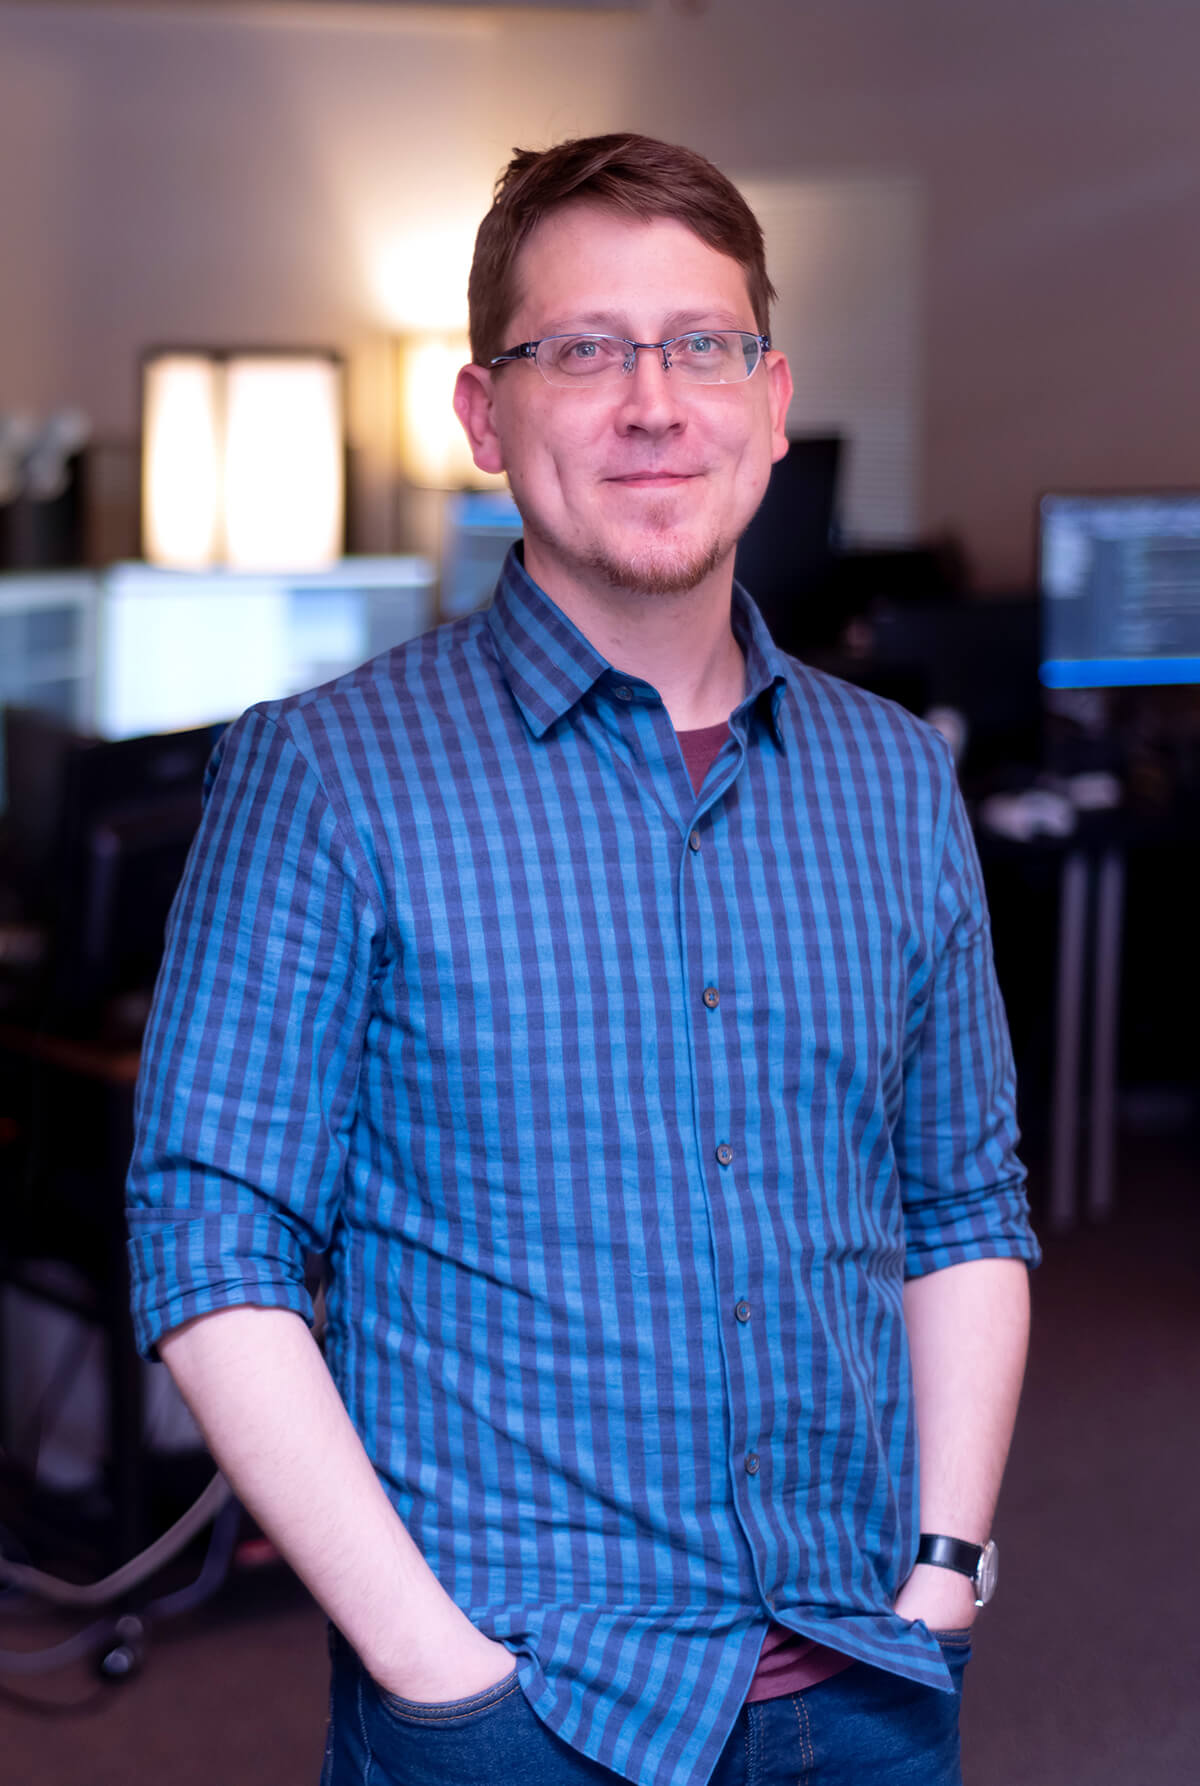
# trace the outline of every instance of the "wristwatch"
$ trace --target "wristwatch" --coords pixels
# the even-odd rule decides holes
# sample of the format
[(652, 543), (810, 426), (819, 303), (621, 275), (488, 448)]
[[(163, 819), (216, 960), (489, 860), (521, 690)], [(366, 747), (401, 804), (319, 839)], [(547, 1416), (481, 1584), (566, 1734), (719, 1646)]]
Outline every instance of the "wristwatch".
[(998, 1549), (993, 1539), (981, 1546), (948, 1536), (922, 1533), (916, 1558), (916, 1564), (927, 1564), (952, 1570), (968, 1577), (975, 1589), (975, 1604), (979, 1607), (986, 1605), (994, 1595), (998, 1574)]

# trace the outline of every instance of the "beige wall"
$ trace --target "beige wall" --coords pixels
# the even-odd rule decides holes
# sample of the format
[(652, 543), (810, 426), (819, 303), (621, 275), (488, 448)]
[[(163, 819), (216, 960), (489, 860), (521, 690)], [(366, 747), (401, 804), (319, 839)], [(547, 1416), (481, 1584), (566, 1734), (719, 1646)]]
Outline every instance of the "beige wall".
[(360, 463), (361, 545), (389, 544), (387, 334), (397, 316), (393, 274), (423, 232), (470, 224), (511, 144), (629, 126), (692, 142), (740, 177), (857, 173), (915, 177), (925, 191), (927, 238), (920, 514), (927, 529), (959, 529), (985, 584), (1015, 583), (1028, 575), (1032, 500), (1042, 486), (1200, 482), (1194, 414), (1200, 301), (1200, 110), (1194, 99), (1200, 12), (1189, 0), (1010, 0), (1005, 8), (927, 0), (711, 0), (695, 15), (679, 0), (652, 0), (647, 12), (574, 17), (519, 10), (497, 17), (419, 9), (264, 9), (161, 11), (0, 4), (0, 408), (82, 403), (106, 438), (133, 436), (138, 350), (164, 340), (333, 343), (350, 356), (353, 427)]

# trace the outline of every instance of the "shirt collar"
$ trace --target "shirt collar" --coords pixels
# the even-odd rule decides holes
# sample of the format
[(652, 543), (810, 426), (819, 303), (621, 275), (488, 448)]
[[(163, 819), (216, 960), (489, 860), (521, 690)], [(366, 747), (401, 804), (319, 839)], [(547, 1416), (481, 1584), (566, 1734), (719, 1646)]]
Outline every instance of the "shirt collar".
[(769, 724), (776, 743), (782, 748), (785, 740), (779, 712), (786, 688), (794, 683), (796, 666), (775, 642), (756, 605), (743, 587), (734, 581), (732, 595), (732, 628), (746, 660), (746, 705), (757, 707)]
[[(509, 549), (486, 619), (496, 645), (505, 679), (534, 736), (540, 738), (613, 668), (526, 572), (518, 545)], [(747, 661), (746, 705), (757, 705), (767, 718), (777, 742), (783, 744), (778, 708), (791, 670), (790, 660), (777, 648), (756, 606), (737, 582), (733, 587), (732, 627)]]
[(540, 738), (612, 667), (525, 571), (518, 546), (512, 546), (506, 557), (492, 604), (485, 615), (498, 651), (505, 679), (534, 736)]

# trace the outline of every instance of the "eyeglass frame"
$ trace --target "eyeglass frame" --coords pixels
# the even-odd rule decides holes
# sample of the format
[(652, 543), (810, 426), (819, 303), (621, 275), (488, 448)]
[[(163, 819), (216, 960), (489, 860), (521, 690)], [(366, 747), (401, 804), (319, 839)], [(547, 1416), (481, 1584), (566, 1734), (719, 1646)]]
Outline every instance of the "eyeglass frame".
[(494, 369), (506, 363), (522, 360), (532, 361), (551, 388), (572, 388), (577, 382), (582, 389), (586, 384), (586, 378), (558, 384), (549, 377), (537, 359), (537, 351), (545, 341), (579, 339), (616, 341), (631, 350), (622, 368), (622, 376), (632, 376), (636, 366), (636, 353), (641, 350), (658, 350), (662, 355), (662, 368), (665, 374), (672, 369), (666, 350), (679, 342), (698, 336), (731, 334), (754, 340), (759, 350), (758, 359), (743, 378), (731, 380), (690, 381), (702, 385), (710, 381), (713, 385), (746, 383), (758, 369), (772, 346), (769, 335), (748, 330), (714, 328), (687, 331), (659, 342), (641, 342), (600, 331), (571, 331), (521, 343), (488, 360), (488, 369)]

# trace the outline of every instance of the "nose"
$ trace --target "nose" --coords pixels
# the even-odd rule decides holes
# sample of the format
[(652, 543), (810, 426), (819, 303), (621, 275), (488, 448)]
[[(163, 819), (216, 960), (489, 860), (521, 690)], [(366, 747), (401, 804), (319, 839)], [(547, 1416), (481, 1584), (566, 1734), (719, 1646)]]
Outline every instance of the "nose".
[(679, 379), (665, 369), (663, 349), (656, 347), (635, 349), (633, 370), (621, 378), (619, 426), (627, 430), (637, 429), (658, 435), (683, 425), (684, 413)]

